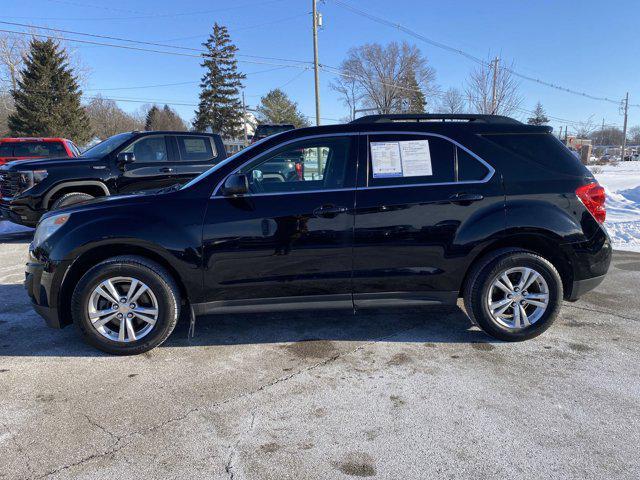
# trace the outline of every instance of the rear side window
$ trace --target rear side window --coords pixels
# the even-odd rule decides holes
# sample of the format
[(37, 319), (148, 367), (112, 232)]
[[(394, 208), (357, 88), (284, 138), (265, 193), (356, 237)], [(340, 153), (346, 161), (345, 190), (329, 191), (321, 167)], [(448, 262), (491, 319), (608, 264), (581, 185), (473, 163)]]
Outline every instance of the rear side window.
[(0, 156), (15, 157), (67, 157), (68, 155), (64, 147), (61, 142), (3, 142), (0, 147)]
[(209, 137), (187, 136), (178, 136), (177, 139), (181, 160), (193, 161), (208, 160), (217, 157), (217, 153)]
[(458, 179), (458, 181), (464, 182), (475, 181), (481, 181), (486, 178), (489, 173), (489, 169), (481, 162), (466, 151), (460, 148), (457, 148)]
[(369, 140), (369, 186), (405, 185), (437, 183), (449, 183), (455, 181), (455, 147), (452, 143), (437, 137), (405, 135), (370, 135)]
[(512, 134), (484, 135), (484, 138), (508, 151), (513, 154), (525, 159), (539, 164), (554, 171), (565, 173), (572, 175), (589, 175), (588, 171), (574, 155), (555, 137), (549, 133), (543, 133), (539, 134)]

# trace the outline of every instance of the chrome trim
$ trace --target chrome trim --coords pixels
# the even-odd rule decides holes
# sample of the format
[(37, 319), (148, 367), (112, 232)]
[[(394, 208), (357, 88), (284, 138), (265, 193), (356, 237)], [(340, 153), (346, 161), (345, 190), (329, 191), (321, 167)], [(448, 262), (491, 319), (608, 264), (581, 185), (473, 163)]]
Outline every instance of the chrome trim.
[[(275, 146), (267, 150), (258, 156), (248, 160), (228, 174), (217, 184), (210, 198), (228, 198), (216, 195), (221, 187), (228, 177), (236, 173), (242, 168), (263, 156), (279, 148), (295, 142), (318, 138), (330, 138), (339, 136), (382, 135), (416, 135), (438, 137), (446, 140), (465, 151), (487, 168), (489, 172), (482, 180), (415, 184), (397, 185), (384, 185), (372, 186), (368, 185), (369, 179), (367, 174), (367, 186), (338, 189), (323, 190), (312, 190), (300, 192), (285, 192), (263, 193), (240, 195), (236, 197), (247, 197), (262, 196), (283, 195), (307, 193), (314, 193), (334, 191), (359, 190), (393, 188), (404, 188), (434, 186), (479, 184), (489, 182), (495, 173), (495, 169), (489, 164), (476, 154), (458, 142), (446, 136), (437, 133), (408, 131), (367, 131), (365, 132), (347, 132), (331, 134), (322, 134), (306, 136), (293, 139)], [(367, 148), (367, 166), (369, 163), (369, 154)]]

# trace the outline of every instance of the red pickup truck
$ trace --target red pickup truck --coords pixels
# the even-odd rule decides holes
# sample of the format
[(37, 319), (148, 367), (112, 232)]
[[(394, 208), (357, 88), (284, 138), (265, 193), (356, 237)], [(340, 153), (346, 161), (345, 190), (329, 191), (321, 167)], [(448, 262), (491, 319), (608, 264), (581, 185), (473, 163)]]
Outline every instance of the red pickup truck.
[(80, 152), (78, 148), (72, 141), (62, 138), (2, 138), (0, 141), (0, 165), (13, 161), (28, 160), (42, 158), (62, 158), (67, 157), (71, 158), (80, 156)]

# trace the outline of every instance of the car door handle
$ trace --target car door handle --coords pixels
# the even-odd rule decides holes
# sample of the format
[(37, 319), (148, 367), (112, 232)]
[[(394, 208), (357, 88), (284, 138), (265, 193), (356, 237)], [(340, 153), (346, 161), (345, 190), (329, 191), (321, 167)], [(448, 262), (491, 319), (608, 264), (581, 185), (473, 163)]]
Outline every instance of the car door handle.
[(458, 193), (451, 195), (448, 199), (450, 203), (465, 205), (474, 202), (483, 200), (484, 196), (480, 194), (462, 193)]
[(164, 168), (160, 168), (160, 172), (165, 173), (171, 173), (175, 172), (175, 169), (170, 167), (162, 167)]
[(336, 216), (341, 213), (346, 213), (349, 209), (346, 207), (331, 205), (323, 205), (313, 210), (313, 214), (315, 217), (332, 218)]

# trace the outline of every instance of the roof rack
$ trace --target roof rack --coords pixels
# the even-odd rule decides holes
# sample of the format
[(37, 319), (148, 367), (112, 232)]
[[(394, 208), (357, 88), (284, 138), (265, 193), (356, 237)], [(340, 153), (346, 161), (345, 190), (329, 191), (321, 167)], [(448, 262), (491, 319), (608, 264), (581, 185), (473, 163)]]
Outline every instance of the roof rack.
[(379, 115), (369, 115), (358, 118), (350, 122), (358, 124), (363, 123), (380, 123), (403, 122), (472, 122), (492, 124), (521, 124), (521, 122), (509, 117), (497, 115), (475, 114), (381, 114)]

